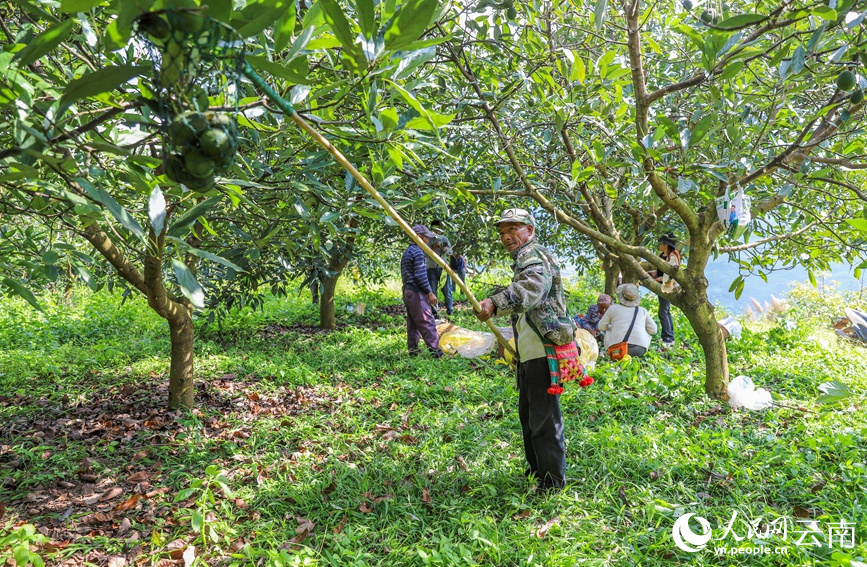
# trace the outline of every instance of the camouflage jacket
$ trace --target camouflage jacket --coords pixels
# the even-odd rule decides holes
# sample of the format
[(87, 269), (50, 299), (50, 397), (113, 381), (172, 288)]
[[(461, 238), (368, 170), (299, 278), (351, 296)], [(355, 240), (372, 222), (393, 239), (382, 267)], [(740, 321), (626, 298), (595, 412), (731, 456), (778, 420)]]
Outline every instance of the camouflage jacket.
[(532, 239), (511, 253), (515, 262), (512, 267), (514, 272), (512, 283), (505, 289), (490, 297), (496, 306), (498, 315), (511, 315), (513, 326), (520, 314), (526, 313), (527, 319), (533, 323), (546, 340), (558, 345), (567, 344), (573, 340), (576, 324), (567, 314), (559, 263), (547, 249)]

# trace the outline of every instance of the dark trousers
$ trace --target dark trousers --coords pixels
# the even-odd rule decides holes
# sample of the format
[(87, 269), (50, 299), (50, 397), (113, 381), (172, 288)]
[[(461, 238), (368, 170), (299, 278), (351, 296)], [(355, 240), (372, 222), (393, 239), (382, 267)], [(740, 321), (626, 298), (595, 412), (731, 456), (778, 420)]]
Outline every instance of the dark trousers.
[[(448, 289), (448, 293), (446, 296), (446, 305), (448, 314), (453, 312), (453, 296), (457, 294), (457, 289), (456, 284), (448, 274), (445, 285)], [(464, 270), (454, 269), (455, 273), (462, 281), (466, 283), (466, 276)]]
[[(438, 286), (443, 270), (440, 266), (433, 268), (427, 268), (427, 273), (429, 284), (434, 293), (437, 294)], [(448, 281), (442, 291), (445, 299), (447, 314), (452, 315), (453, 313), (453, 304), (452, 291)], [(435, 319), (438, 315), (437, 310), (434, 306), (433, 312)]]
[(675, 339), (674, 335), (673, 324), (670, 312), (671, 303), (659, 296), (659, 304), (658, 315), (661, 326), (661, 338), (664, 343), (673, 343)]
[(522, 430), (525, 455), (531, 472), (540, 480), (542, 488), (563, 488), (565, 484), (565, 452), (564, 427), (559, 402), (559, 396), (546, 393), (551, 381), (546, 357), (519, 363), (518, 370), (519, 404), (518, 409)]
[(430, 351), (435, 355), (441, 356), (442, 352), (439, 348), (439, 339), (431, 308), (424, 293), (406, 288), (403, 291), (403, 298), (407, 313), (407, 341), (409, 352), (413, 354), (419, 354), (419, 339), (423, 338)]
[(627, 353), (632, 357), (639, 357), (643, 356), (646, 352), (646, 348), (642, 346), (632, 344), (628, 344), (628, 349)]

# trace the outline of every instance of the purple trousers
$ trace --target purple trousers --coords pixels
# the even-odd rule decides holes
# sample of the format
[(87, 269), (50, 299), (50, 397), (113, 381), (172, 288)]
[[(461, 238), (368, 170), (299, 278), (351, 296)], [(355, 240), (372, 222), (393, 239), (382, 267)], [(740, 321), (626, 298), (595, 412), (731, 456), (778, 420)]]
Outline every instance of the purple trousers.
[(409, 352), (413, 354), (419, 354), (419, 339), (422, 338), (432, 353), (437, 354), (442, 352), (439, 348), (439, 338), (435, 324), (432, 310), (425, 293), (406, 288), (403, 291), (403, 299), (407, 312), (407, 341)]

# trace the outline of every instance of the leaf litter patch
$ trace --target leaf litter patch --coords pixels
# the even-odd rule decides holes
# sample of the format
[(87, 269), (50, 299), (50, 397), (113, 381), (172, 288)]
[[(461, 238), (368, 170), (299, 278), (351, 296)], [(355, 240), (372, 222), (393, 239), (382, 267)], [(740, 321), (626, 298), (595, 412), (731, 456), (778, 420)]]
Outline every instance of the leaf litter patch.
[[(153, 528), (177, 525), (177, 510), (195, 506), (194, 501), (173, 503), (174, 489), (166, 484), (165, 465), (158, 454), (184, 455), (189, 439), (184, 440), (193, 429), (206, 442), (216, 445), (228, 442), (241, 445), (252, 435), (251, 421), (313, 413), (332, 413), (353, 391), (347, 384), (334, 384), (328, 387), (280, 386), (266, 393), (256, 389), (261, 379), (227, 374), (210, 382), (196, 381), (196, 405), (207, 409), (208, 415), (196, 409), (187, 412), (166, 410), (164, 406), (168, 396), (168, 381), (152, 372), (149, 380), (81, 394), (72, 399), (68, 394), (53, 400), (20, 395), (0, 396), (0, 404), (32, 408), (0, 424), (0, 525), (32, 523), (49, 541), (38, 546), (41, 552), (54, 555), (53, 565), (108, 564), (119, 566), (141, 562), (154, 554), (170, 554), (160, 563), (183, 565), (189, 541), (179, 539), (157, 547), (152, 543)], [(107, 537), (123, 543), (124, 554), (114, 556), (95, 548), (96, 542)], [(234, 504), (242, 510), (246, 504), (239, 499)]]

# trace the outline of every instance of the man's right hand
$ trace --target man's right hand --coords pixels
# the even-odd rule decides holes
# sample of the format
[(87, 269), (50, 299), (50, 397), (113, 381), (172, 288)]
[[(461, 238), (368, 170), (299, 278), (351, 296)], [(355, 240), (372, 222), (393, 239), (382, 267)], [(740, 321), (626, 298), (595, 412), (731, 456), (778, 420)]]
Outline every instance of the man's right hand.
[(491, 299), (487, 298), (480, 303), (481, 311), (476, 312), (475, 314), (478, 319), (483, 322), (486, 321), (492, 317), (494, 313), (495, 305)]
[(428, 292), (427, 297), (428, 303), (432, 306), (436, 306), (438, 302), (438, 299), (436, 294), (432, 292)]

